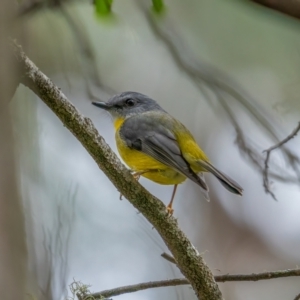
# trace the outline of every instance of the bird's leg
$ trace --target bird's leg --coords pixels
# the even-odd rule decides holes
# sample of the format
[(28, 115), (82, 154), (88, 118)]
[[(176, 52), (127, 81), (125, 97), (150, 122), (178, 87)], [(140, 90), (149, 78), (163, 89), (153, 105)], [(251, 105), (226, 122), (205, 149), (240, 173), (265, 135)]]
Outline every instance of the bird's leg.
[(166, 208), (167, 210), (168, 215), (172, 215), (174, 211), (174, 208), (173, 210), (172, 206), (176, 192), (177, 188), (177, 184), (175, 184), (173, 190), (172, 196), (170, 201)]
[(139, 181), (141, 175), (145, 173), (146, 172), (148, 171), (144, 171), (142, 172), (132, 172), (132, 176), (133, 176), (135, 180)]
[[(147, 170), (136, 172), (132, 170), (130, 170), (131, 173), (135, 180), (139, 181), (141, 175), (145, 173), (149, 172), (152, 170)], [(123, 195), (120, 193), (120, 195), (119, 199), (122, 200)]]

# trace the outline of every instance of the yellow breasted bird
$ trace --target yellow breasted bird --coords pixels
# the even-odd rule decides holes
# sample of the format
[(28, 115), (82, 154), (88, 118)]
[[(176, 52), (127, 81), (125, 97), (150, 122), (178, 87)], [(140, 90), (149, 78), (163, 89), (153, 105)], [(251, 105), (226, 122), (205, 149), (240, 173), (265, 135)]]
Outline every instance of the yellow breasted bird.
[(115, 136), (117, 147), (121, 157), (134, 173), (135, 178), (142, 176), (147, 178), (157, 183), (165, 185), (174, 185), (171, 200), (167, 207), (168, 212), (172, 214), (173, 210), (172, 206), (177, 186), (188, 178), (199, 185), (207, 200), (209, 200), (208, 193), (208, 188), (204, 180), (203, 172), (210, 172), (219, 180), (226, 189), (233, 193), (242, 195), (243, 189), (234, 181), (213, 166), (206, 155), (201, 149), (190, 132), (184, 125), (169, 114), (155, 101), (147, 96), (136, 92), (124, 92), (111, 98), (106, 102), (93, 102), (92, 104), (109, 112), (112, 116), (114, 120), (114, 126), (116, 131)]

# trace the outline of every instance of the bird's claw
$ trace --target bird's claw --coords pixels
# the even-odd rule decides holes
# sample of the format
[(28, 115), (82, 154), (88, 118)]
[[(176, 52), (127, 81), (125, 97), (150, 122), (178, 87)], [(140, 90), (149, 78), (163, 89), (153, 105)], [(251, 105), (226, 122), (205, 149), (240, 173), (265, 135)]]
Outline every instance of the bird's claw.
[(167, 214), (168, 216), (172, 216), (174, 211), (174, 209), (172, 208), (173, 207), (168, 205), (166, 208)]

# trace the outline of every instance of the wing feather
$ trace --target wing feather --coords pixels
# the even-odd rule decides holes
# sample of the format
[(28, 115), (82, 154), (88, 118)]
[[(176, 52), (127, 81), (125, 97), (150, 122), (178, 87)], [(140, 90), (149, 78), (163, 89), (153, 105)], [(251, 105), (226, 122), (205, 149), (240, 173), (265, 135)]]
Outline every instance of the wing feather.
[(125, 121), (120, 129), (120, 134), (129, 147), (142, 152), (150, 156), (160, 162), (174, 169), (187, 177), (199, 185), (207, 192), (208, 188), (204, 180), (197, 175), (191, 168), (189, 164), (185, 159), (182, 154), (175, 136), (172, 132), (172, 127), (170, 123), (170, 116), (164, 113), (163, 126), (161, 124), (161, 119), (156, 121), (157, 116), (144, 114), (131, 117)]

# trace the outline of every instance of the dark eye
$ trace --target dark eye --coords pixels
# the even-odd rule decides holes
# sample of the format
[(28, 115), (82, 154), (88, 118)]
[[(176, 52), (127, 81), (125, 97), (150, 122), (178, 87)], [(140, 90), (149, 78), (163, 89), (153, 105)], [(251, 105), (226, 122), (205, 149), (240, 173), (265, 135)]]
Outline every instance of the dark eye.
[(135, 101), (132, 99), (127, 99), (125, 102), (126, 106), (127, 106), (131, 107), (135, 105)]

